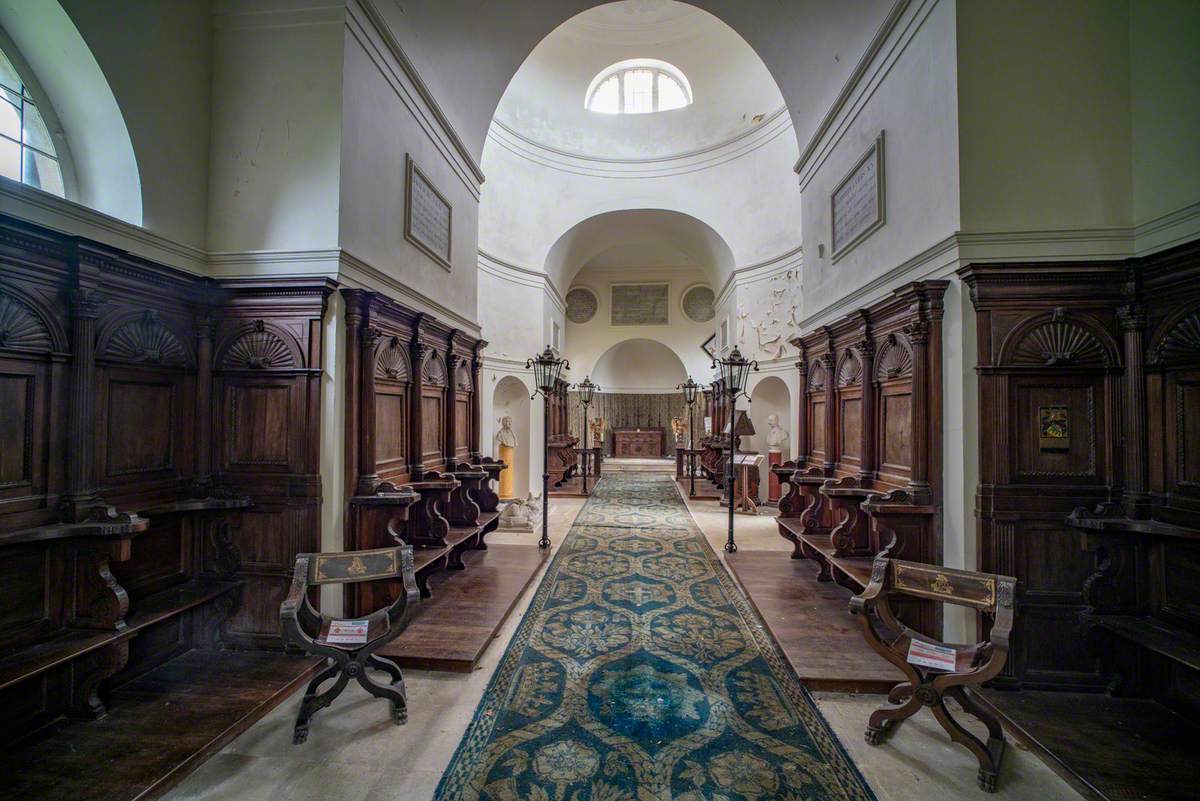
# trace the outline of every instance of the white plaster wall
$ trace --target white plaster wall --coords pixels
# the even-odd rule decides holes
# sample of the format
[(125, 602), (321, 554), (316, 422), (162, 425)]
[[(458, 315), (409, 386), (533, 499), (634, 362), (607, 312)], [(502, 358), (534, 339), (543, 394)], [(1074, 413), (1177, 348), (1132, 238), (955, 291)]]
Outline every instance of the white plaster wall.
[(211, 251), (234, 252), (336, 248), (338, 239), (343, 71), (344, 8), (279, 8), (223, 0), (214, 19), (212, 130), (208, 203), (208, 240)]
[[(975, 510), (975, 495), (979, 480), (978, 444), (980, 435), (978, 409), (978, 379), (975, 371), (977, 347), (975, 312), (966, 287), (955, 278), (946, 292), (942, 342), (943, 362), (943, 484), (942, 489), (943, 563), (947, 566), (971, 570), (979, 568), (978, 538)], [(943, 623), (945, 637), (952, 642), (971, 642), (976, 636), (976, 614), (972, 611), (961, 607), (945, 606)]]
[[(618, 270), (584, 269), (573, 286), (585, 286), (594, 292), (598, 300), (597, 312), (591, 321), (581, 325), (566, 320), (565, 354), (571, 362), (573, 380), (577, 381), (594, 372), (598, 360), (611, 348), (621, 342), (632, 339), (645, 339), (660, 343), (674, 352), (686, 372), (699, 381), (705, 381), (711, 372), (710, 361), (699, 347), (712, 333), (713, 321), (701, 323), (692, 322), (682, 313), (681, 300), (683, 292), (694, 285), (708, 283), (702, 273), (695, 269), (642, 269), (631, 267)], [(611, 326), (611, 287), (613, 283), (669, 283), (669, 325)], [(661, 380), (655, 383), (655, 389), (673, 389), (678, 382)], [(608, 386), (634, 387), (621, 377), (621, 384), (602, 384), (607, 391)], [(594, 374), (593, 380), (600, 381)]]
[[(322, 399), (319, 424), (322, 503), (321, 510), (321, 550), (331, 552), (344, 551), (344, 530), (347, 499), (345, 488), (345, 390), (346, 340), (345, 305), (340, 292), (331, 292), (322, 326), (323, 352), (324, 362), (321, 378)], [(339, 585), (326, 585), (321, 588), (321, 608), (326, 614), (341, 615), (343, 607), (343, 588)]]
[(141, 187), (142, 225), (158, 234), (195, 247), (204, 247), (206, 228), (212, 56), (212, 3), (208, 0), (107, 0), (101, 4), (90, 0), (60, 0), (95, 57), (123, 113), (137, 159)]
[(1200, 149), (1197, 138), (1200, 127), (1200, 4), (1189, 0), (1157, 0), (1152, 3), (1134, 1), (1129, 4), (1131, 50), (1133, 223), (1141, 224), (1200, 201)]
[[(523, 0), (519, 3), (481, 4), (472, 0), (407, 0), (402, 4), (378, 2), (378, 9), (443, 106), (446, 114), (471, 152), (482, 159), (485, 136), (499, 100), (514, 73), (541, 39), (559, 24), (587, 8), (602, 4), (594, 0)], [(795, 0), (785, 3), (754, 3), (743, 0), (698, 0), (692, 3), (725, 21), (757, 52), (779, 85), (802, 142), (807, 140), (855, 67), (857, 61), (891, 7), (893, 0)]]
[(1129, 3), (1122, 0), (1061, 0), (1053, 3), (1025, 0), (995, 3), (984, 0), (960, 0), (958, 7), (959, 137), (963, 231), (1055, 230), (1130, 225), (1132, 209), (1129, 32)]
[[(480, 203), (479, 248), (512, 263), (541, 271), (555, 242), (577, 223), (603, 213), (631, 209), (662, 209), (692, 216), (713, 229), (731, 250), (735, 266), (747, 265), (770, 259), (796, 248), (801, 238), (801, 200), (791, 168), (797, 152), (791, 130), (785, 127), (778, 136), (750, 152), (707, 168), (676, 175), (645, 177), (603, 177), (577, 174), (542, 165), (488, 140), (483, 165), (487, 178)], [(572, 274), (552, 275), (560, 288), (571, 284)], [(726, 276), (715, 276), (716, 290)]]
[(542, 323), (549, 315), (544, 306), (544, 293), (541, 287), (510, 276), (499, 275), (481, 268), (478, 275), (480, 324), (483, 338), (489, 342), (485, 355), (489, 358), (523, 362), (537, 353), (548, 344), (542, 336)]
[(589, 373), (592, 380), (601, 387), (601, 391), (607, 394), (673, 393), (677, 391), (677, 387), (686, 381), (687, 375), (683, 364), (675, 352), (664, 344), (655, 340), (639, 338), (626, 338), (606, 350), (593, 365)]
[[(477, 319), (477, 262), (478, 200), (474, 187), (462, 179), (447, 156), (420, 122), (395, 73), (399, 70), (388, 54), (376, 51), (367, 35), (356, 26), (346, 27), (342, 101), (339, 242), (342, 248), (394, 279), (472, 322)], [(451, 270), (447, 270), (404, 238), (406, 154), (410, 154), (419, 168), (452, 206)]]
[[(779, 110), (785, 103), (763, 62), (736, 32), (708, 13), (682, 2), (661, 2), (632, 13), (622, 2), (592, 9), (564, 23), (533, 50), (512, 79), (496, 111), (496, 120), (537, 142), (572, 153), (631, 159), (657, 158), (701, 148), (751, 130), (757, 124), (753, 118)], [(596, 114), (584, 108), (585, 91), (600, 72), (615, 63), (649, 56), (680, 69), (693, 91), (692, 105), (658, 114)]]
[[(916, 35), (850, 121), (803, 189), (802, 239), (804, 243), (803, 302), (805, 318), (813, 316), (959, 229), (958, 134), (956, 124), (955, 41), (954, 2), (942, 0), (934, 6)], [(834, 263), (830, 243), (830, 194), (881, 133), (885, 131), (885, 224)]]
[[(37, 85), (36, 94), (52, 106), (63, 131), (51, 131), (66, 163), (64, 178), (71, 201), (59, 204), (53, 196), (14, 183), (18, 200), (4, 199), (3, 211), (72, 233), (92, 234), (86, 225), (79, 226), (72, 205), (79, 204), (108, 217), (139, 227), (143, 222), (142, 188), (137, 158), (124, 111), (91, 46), (57, 0), (0, 0), (0, 23), (9, 41), (5, 42), (20, 70)], [(98, 51), (104, 52), (105, 36), (91, 31)]]

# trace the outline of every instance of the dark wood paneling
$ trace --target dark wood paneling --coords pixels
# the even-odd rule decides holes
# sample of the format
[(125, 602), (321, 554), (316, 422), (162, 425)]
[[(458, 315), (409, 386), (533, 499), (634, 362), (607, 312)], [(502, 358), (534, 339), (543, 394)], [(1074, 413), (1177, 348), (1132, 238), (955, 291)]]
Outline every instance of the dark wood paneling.
[[(787, 504), (781, 507), (779, 530), (794, 545), (793, 558), (811, 558), (821, 563), (817, 578), (860, 590), (866, 577), (861, 560), (888, 548), (891, 555), (915, 561), (941, 563), (941, 329), (946, 281), (922, 281), (899, 287), (891, 296), (790, 341), (799, 351), (800, 417), (795, 423), (799, 438), (797, 458), (778, 473), (780, 480), (795, 487)], [(927, 601), (909, 601), (897, 604), (908, 623), (933, 636), (940, 635), (940, 607)]]
[[(0, 688), (12, 700), (2, 737), (18, 736), (60, 715), (100, 716), (106, 690), (190, 650), (229, 644), (278, 648), (278, 604), (297, 550), (314, 550), (318, 540), (321, 323), (331, 284), (323, 280), (218, 281), (187, 275), (104, 245), (0, 216), (0, 501), (0, 579), (7, 589), (0, 619)], [(239, 529), (240, 510), (251, 502), (256, 504), (250, 524)], [(257, 560), (239, 569), (238, 550)], [(224, 622), (236, 608), (236, 626)]]

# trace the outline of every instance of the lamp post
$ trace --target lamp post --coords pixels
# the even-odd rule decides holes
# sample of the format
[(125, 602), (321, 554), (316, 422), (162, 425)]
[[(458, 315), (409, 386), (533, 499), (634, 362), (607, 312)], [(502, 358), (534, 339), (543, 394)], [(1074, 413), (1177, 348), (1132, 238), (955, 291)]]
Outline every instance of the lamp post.
[(550, 395), (554, 390), (564, 368), (569, 369), (569, 361), (557, 358), (553, 350), (548, 345), (543, 352), (534, 358), (527, 360), (526, 369), (533, 369), (536, 389), (531, 399), (541, 392), (544, 403), (543, 430), (543, 458), (542, 533), (538, 544), (541, 549), (549, 548), (551, 544), (548, 535), (548, 501), (549, 473), (548, 458), (549, 419), (550, 415), (549, 404)]
[(686, 382), (676, 387), (683, 391), (685, 400), (689, 410), (689, 445), (688, 462), (690, 479), (689, 484), (689, 496), (695, 496), (695, 475), (694, 430), (694, 408), (701, 385), (696, 383), (690, 375)]
[(744, 394), (750, 369), (758, 370), (757, 361), (746, 360), (735, 345), (731, 352), (723, 358), (714, 360), (712, 366), (718, 369), (730, 402), (729, 415), (729, 452), (727, 475), (727, 484), (729, 488), (728, 538), (724, 548), (726, 552), (732, 553), (738, 551), (734, 540), (735, 490), (735, 477), (736, 433), (736, 402), (739, 395)]
[(583, 381), (576, 385), (575, 389), (579, 392), (581, 402), (583, 406), (583, 426), (581, 439), (584, 445), (583, 451), (584, 455), (582, 480), (583, 484), (583, 495), (588, 495), (587, 483), (589, 462), (591, 458), (591, 453), (588, 447), (588, 408), (596, 391), (600, 390), (599, 386), (590, 381), (590, 377), (586, 377)]

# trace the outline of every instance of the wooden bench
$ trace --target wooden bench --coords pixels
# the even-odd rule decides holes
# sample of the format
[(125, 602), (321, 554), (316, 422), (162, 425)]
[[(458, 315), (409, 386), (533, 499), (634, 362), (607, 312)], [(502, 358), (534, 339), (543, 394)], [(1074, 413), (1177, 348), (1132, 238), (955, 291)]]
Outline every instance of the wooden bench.
[[(460, 463), (450, 472), (426, 471), (416, 481), (398, 485), (385, 482), (378, 485), (374, 494), (352, 497), (350, 506), (357, 507), (357, 527), (379, 545), (387, 541), (412, 545), (415, 581), (421, 598), (432, 598), (430, 579), (441, 571), (466, 569), (463, 555), (468, 550), (487, 550), (485, 537), (499, 526), (499, 500), (492, 486), (505, 466), (503, 462), (489, 459), (478, 464)], [(376, 608), (401, 590), (397, 582), (376, 581), (351, 587), (347, 606), (353, 610)], [(368, 510), (381, 509), (381, 515), (371, 515)]]
[(1105, 673), (1110, 677), (1109, 692), (1115, 695), (1140, 697), (1153, 696), (1152, 661), (1159, 660), (1175, 665), (1175, 669), (1200, 680), (1200, 616), (1194, 612), (1197, 593), (1188, 565), (1200, 558), (1200, 530), (1153, 519), (1136, 519), (1078, 508), (1067, 517), (1067, 525), (1081, 532), (1081, 547), (1092, 556), (1094, 571), (1083, 587), (1086, 606), (1080, 617), (1090, 631), (1090, 646), (1103, 662)]
[[(965, 693), (965, 688), (980, 685), (998, 675), (1007, 660), (1017, 579), (879, 557), (873, 561), (869, 584), (863, 592), (850, 600), (850, 611), (858, 617), (864, 637), (870, 647), (902, 671), (908, 681), (896, 685), (888, 695), (892, 706), (872, 712), (865, 736), (868, 744), (879, 745), (902, 722), (926, 706), (953, 740), (971, 750), (979, 762), (978, 786), (986, 792), (995, 792), (1005, 741), (999, 720)], [(942, 604), (962, 605), (992, 618), (989, 639), (970, 645), (948, 645), (918, 632), (900, 622), (890, 605), (892, 597), (908, 596)], [(949, 650), (954, 668), (929, 667), (914, 663), (910, 648), (916, 643)], [(985, 743), (955, 720), (944, 702), (947, 697), (955, 700), (968, 713), (983, 721), (989, 733)]]

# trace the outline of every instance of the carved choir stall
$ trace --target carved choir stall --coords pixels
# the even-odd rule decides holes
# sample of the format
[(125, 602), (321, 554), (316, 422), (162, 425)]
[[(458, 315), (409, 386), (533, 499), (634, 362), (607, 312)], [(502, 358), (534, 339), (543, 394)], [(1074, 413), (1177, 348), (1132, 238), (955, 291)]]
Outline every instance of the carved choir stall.
[[(793, 557), (815, 560), (820, 581), (836, 581), (857, 594), (868, 584), (873, 557), (881, 555), (934, 564), (940, 563), (941, 367), (941, 324), (946, 281), (920, 281), (903, 286), (884, 299), (791, 342), (800, 352), (798, 443), (797, 459), (771, 469), (785, 489), (777, 519), (780, 535), (793, 544)], [(895, 602), (901, 620), (924, 634), (940, 635), (940, 606), (925, 600), (906, 598)]]
[(576, 475), (579, 465), (576, 447), (580, 440), (570, 432), (568, 422), (568, 393), (569, 383), (560, 378), (548, 400), (549, 415), (548, 466), (551, 489), (558, 487)]
[[(981, 694), (1037, 747), (1050, 752), (1077, 786), (1097, 798), (1174, 798), (1195, 779), (1194, 748), (1200, 704), (1200, 489), (1200, 246), (1194, 243), (1145, 258), (1103, 263), (973, 264), (960, 271), (976, 309), (980, 416), (980, 481), (977, 503), (982, 568), (1019, 577), (1013, 657), (995, 683), (1011, 692), (989, 690)], [(1123, 758), (1114, 761), (1107, 749), (1091, 747), (1121, 731)]]
[[(480, 404), (478, 390), (485, 341), (471, 338), (427, 314), (417, 312), (373, 291), (343, 288), (347, 331), (345, 472), (349, 506), (345, 521), (346, 551), (370, 550), (404, 544), (413, 546), (414, 575), (422, 601), (406, 634), (380, 652), (404, 665), (470, 670), (506, 615), (516, 594), (528, 583), (544, 555), (535, 546), (498, 546), (499, 553), (489, 555), (489, 569), (472, 584), (449, 581), (449, 574), (472, 567), (471, 553), (491, 550), (484, 538), (498, 527), (499, 499), (494, 487), (505, 464), (480, 454)], [(346, 614), (362, 616), (392, 603), (405, 590), (399, 577), (392, 580), (355, 583), (346, 586)], [(482, 616), (459, 607), (472, 601), (488, 608)], [(502, 588), (490, 583), (501, 577)]]
[[(12, 797), (36, 797), (49, 786), (64, 797), (127, 798), (167, 786), (178, 767), (206, 754), (269, 710), (307, 675), (316, 660), (281, 653), (277, 613), (297, 551), (316, 550), (321, 497), (318, 470), (322, 316), (332, 285), (322, 279), (219, 281), (194, 277), (102, 245), (0, 216), (0, 583), (4, 588), (4, 613), (0, 622), (0, 739), (5, 744), (51, 723), (39, 736), (6, 749), (0, 759)], [(156, 736), (160, 745), (148, 754), (138, 743)], [(176, 737), (180, 718), (188, 720), (188, 736)], [(84, 721), (108, 715), (104, 727)], [(112, 754), (141, 754), (130, 761)], [(69, 753), (70, 771), (58, 756)]]

